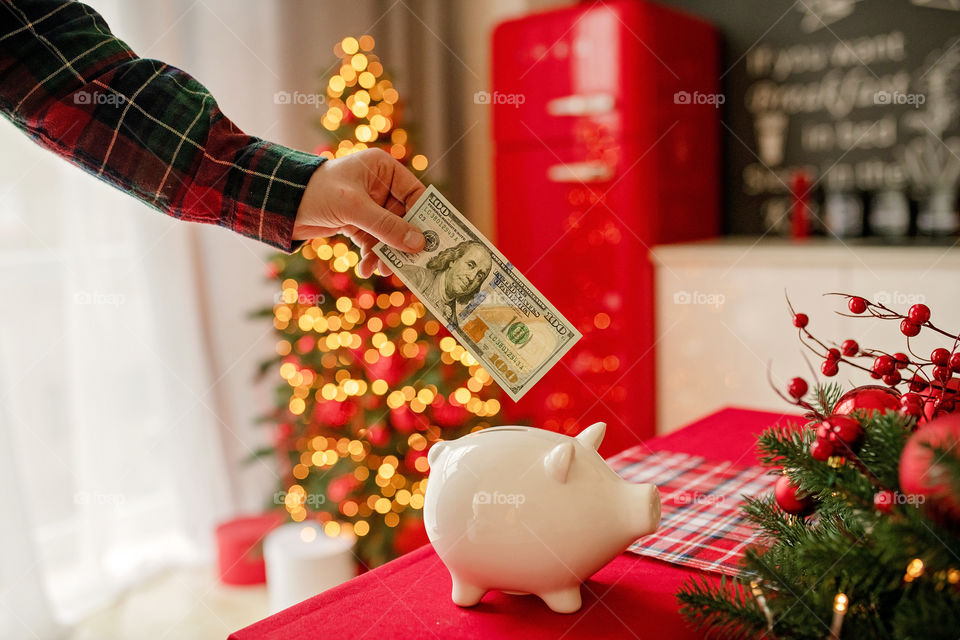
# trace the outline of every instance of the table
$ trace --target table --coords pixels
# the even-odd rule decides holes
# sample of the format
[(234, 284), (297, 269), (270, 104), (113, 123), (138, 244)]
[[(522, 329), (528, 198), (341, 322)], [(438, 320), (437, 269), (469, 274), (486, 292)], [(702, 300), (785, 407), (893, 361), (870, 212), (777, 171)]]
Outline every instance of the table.
[[(683, 580), (700, 572), (624, 552), (596, 574), (582, 586), (583, 606), (577, 613), (566, 615), (552, 613), (536, 596), (513, 596), (490, 591), (478, 606), (464, 610), (450, 600), (450, 576), (429, 544), (391, 562), (230, 635), (230, 640), (303, 640), (343, 638), (496, 638), (503, 637), (556, 639), (585, 637), (690, 640), (701, 637), (686, 626), (679, 614), (675, 594)], [(672, 433), (645, 442), (650, 449), (686, 452), (712, 459), (756, 463), (755, 435), (772, 424), (801, 424), (801, 419), (794, 415), (725, 408)], [(719, 580), (719, 575), (707, 574), (711, 579)]]

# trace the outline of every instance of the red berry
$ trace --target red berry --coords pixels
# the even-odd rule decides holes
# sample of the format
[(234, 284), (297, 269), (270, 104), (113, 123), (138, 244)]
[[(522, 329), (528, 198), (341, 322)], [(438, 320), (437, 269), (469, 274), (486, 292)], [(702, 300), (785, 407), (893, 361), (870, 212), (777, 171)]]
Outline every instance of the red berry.
[(838, 372), (838, 365), (836, 360), (827, 360), (822, 363), (821, 368), (822, 374), (828, 377), (834, 377)]
[(946, 383), (952, 376), (952, 372), (949, 367), (943, 366), (934, 366), (932, 373), (934, 379), (942, 383)]
[(909, 404), (901, 406), (900, 410), (903, 414), (914, 417), (918, 418), (922, 416), (923, 412), (923, 404)]
[(918, 393), (909, 392), (902, 395), (900, 399), (899, 403), (901, 407), (909, 405), (920, 405), (923, 403), (923, 399)]
[(924, 304), (914, 304), (908, 311), (908, 318), (913, 322), (917, 324), (925, 324), (930, 318), (930, 309)]
[(811, 442), (810, 451), (811, 457), (816, 460), (825, 461), (834, 453), (834, 446), (828, 441), (817, 438), (812, 444)]
[(892, 513), (895, 496), (893, 492), (888, 490), (884, 490), (875, 494), (874, 499), (874, 505), (877, 510), (883, 513), (889, 514)]
[(867, 308), (867, 301), (860, 297), (851, 297), (848, 301), (848, 307), (852, 313), (857, 314), (862, 314)]
[(839, 349), (835, 348), (831, 348), (828, 350), (827, 359), (829, 360), (833, 360), (835, 361), (841, 359), (841, 353)]
[(881, 355), (875, 359), (873, 366), (873, 371), (881, 375), (881, 376), (889, 374), (895, 370), (895, 361), (890, 355)]
[(878, 373), (875, 371), (871, 371), (870, 376), (874, 379), (878, 380), (882, 378), (882, 375)]
[(948, 364), (952, 371), (956, 373), (960, 373), (960, 352), (952, 354), (949, 359)]
[(857, 342), (851, 339), (846, 339), (841, 345), (841, 350), (844, 356), (852, 356), (856, 355), (859, 350), (859, 346)]
[(795, 327), (799, 328), (803, 328), (807, 326), (809, 322), (809, 319), (807, 315), (803, 313), (796, 313), (793, 318), (793, 323)]
[(901, 352), (898, 352), (893, 355), (895, 360), (897, 369), (903, 369), (907, 367), (909, 363), (909, 358), (906, 354)]
[(883, 376), (883, 382), (890, 386), (894, 386), (898, 384), (901, 380), (901, 376), (899, 372), (895, 370), (891, 373), (887, 374)]
[(907, 337), (914, 337), (919, 334), (920, 330), (920, 325), (908, 319), (902, 319), (900, 326), (900, 330), (903, 335)]
[(930, 357), (931, 362), (935, 365), (942, 366), (947, 366), (950, 358), (950, 352), (944, 348), (936, 348), (931, 352)]
[(788, 389), (789, 394), (794, 398), (799, 400), (801, 398), (807, 393), (808, 385), (804, 378), (796, 377), (789, 382)]

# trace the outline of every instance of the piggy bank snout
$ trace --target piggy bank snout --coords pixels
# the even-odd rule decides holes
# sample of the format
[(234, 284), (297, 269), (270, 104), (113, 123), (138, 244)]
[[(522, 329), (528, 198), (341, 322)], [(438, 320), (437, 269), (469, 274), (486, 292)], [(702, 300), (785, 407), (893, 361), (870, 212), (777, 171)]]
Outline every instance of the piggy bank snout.
[(661, 517), (661, 500), (659, 491), (655, 485), (649, 484), (631, 485), (632, 496), (630, 507), (635, 516), (633, 524), (637, 538), (653, 532), (658, 528)]

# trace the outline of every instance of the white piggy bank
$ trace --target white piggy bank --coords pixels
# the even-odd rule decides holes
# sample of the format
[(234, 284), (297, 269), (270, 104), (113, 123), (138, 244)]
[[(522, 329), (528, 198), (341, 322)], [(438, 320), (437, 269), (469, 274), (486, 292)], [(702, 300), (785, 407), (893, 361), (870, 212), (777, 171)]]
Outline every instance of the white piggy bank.
[(425, 495), (424, 520), (429, 539), (452, 576), (452, 599), (458, 606), (475, 606), (487, 591), (495, 588), (509, 593), (538, 595), (554, 612), (571, 613), (581, 607), (580, 584), (628, 547), (636, 538), (655, 532), (660, 522), (660, 496), (653, 484), (632, 484), (620, 478), (596, 452), (605, 432), (605, 423), (595, 423), (575, 438), (531, 427), (507, 426), (478, 431), (453, 441), (438, 442), (429, 450), (430, 474)]

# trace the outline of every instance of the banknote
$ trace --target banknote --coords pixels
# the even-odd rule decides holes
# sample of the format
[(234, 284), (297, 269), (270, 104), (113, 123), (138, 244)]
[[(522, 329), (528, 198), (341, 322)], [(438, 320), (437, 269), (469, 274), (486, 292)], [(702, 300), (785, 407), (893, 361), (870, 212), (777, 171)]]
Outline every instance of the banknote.
[(519, 400), (582, 337), (579, 331), (452, 205), (431, 185), (403, 218), (424, 232), (426, 243), (422, 253), (410, 254), (379, 243), (373, 248), (436, 318), (443, 323), (462, 346), (473, 355), (512, 399)]

